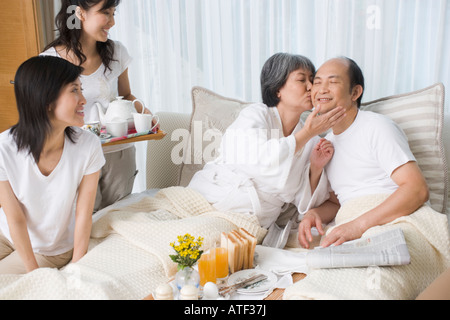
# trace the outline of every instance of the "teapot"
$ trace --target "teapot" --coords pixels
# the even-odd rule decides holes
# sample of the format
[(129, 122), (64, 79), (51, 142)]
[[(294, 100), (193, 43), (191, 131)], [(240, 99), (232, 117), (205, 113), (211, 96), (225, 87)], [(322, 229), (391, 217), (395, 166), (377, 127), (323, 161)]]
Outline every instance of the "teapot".
[(129, 129), (133, 129), (134, 125), (133, 113), (137, 113), (137, 112), (134, 106), (136, 102), (140, 102), (143, 106), (145, 104), (137, 99), (132, 102), (127, 100), (124, 100), (123, 97), (119, 97), (110, 103), (106, 111), (105, 111), (103, 107), (99, 102), (95, 103), (96, 107), (97, 106), (100, 119), (102, 126), (106, 126), (106, 123), (114, 121), (126, 120), (128, 123)]

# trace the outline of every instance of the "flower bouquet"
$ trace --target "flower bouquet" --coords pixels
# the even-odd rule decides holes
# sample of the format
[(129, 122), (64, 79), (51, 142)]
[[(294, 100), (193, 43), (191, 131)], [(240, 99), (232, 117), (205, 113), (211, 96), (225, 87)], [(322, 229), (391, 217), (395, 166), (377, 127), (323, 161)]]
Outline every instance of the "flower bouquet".
[(176, 283), (178, 288), (180, 289), (187, 284), (191, 284), (198, 287), (200, 280), (198, 272), (192, 268), (200, 258), (203, 252), (200, 248), (201, 248), (204, 239), (201, 237), (196, 238), (187, 233), (186, 235), (177, 237), (177, 242), (170, 243), (170, 246), (175, 250), (176, 254), (172, 255), (169, 255), (173, 262), (177, 263), (178, 272), (176, 276)]

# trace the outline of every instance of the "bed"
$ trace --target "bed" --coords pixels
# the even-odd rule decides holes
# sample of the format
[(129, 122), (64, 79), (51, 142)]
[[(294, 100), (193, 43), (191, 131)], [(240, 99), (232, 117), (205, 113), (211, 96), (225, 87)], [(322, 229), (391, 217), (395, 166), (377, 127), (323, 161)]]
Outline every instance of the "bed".
[[(203, 88), (195, 87), (192, 91), (193, 114), (159, 113), (161, 128), (168, 134), (163, 141), (148, 141), (147, 168), (147, 191), (129, 197), (95, 214), (89, 251), (83, 259), (60, 270), (50, 269), (40, 269), (23, 276), (6, 275), (0, 276), (0, 299), (109, 299), (132, 300), (145, 298), (161, 283), (169, 281), (176, 272), (176, 267), (167, 256), (172, 253), (169, 243), (175, 240), (177, 235), (188, 233), (205, 237), (204, 250), (220, 238), (220, 234), (242, 226), (262, 241), (267, 231), (261, 228), (255, 219), (232, 213), (216, 211), (199, 195), (185, 187), (195, 172), (201, 169), (206, 161), (215, 157), (213, 145), (217, 143), (218, 138), (249, 103), (224, 97)], [(362, 108), (387, 115), (400, 125), (408, 137), (410, 145), (427, 180), (430, 190), (429, 212), (433, 210), (438, 228), (427, 230), (423, 237), (438, 254), (433, 272), (426, 272), (428, 265), (419, 270), (425, 274), (415, 275), (421, 280), (414, 292), (393, 292), (392, 288), (381, 288), (376, 295), (358, 282), (354, 296), (319, 283), (317, 291), (311, 297), (303, 293), (317, 287), (317, 276), (311, 275), (286, 290), (284, 299), (350, 299), (357, 298), (380, 299), (412, 299), (450, 264), (447, 216), (448, 208), (448, 172), (442, 140), (444, 97), (444, 88), (441, 83), (418, 91), (385, 98), (365, 104)], [(294, 232), (288, 243), (288, 250), (298, 250)], [(349, 278), (347, 274), (335, 286), (341, 285)], [(416, 224), (418, 230), (422, 229), (420, 219)], [(358, 281), (364, 281), (364, 271)], [(393, 286), (399, 288), (403, 284), (399, 282)], [(392, 278), (390, 283), (398, 279)], [(279, 224), (284, 224), (281, 218)]]

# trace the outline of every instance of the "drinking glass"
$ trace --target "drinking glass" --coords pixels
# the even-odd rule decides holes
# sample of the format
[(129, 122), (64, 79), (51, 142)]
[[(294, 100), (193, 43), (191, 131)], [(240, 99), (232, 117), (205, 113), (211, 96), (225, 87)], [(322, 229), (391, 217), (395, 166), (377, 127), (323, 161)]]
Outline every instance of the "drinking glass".
[(212, 248), (208, 254), (203, 254), (199, 260), (198, 263), (198, 269), (200, 277), (200, 285), (203, 286), (208, 282), (211, 282), (216, 283), (216, 265), (215, 248)]
[(228, 275), (229, 270), (228, 267), (228, 252), (227, 248), (219, 247), (220, 248), (216, 248), (216, 275), (217, 279), (225, 279)]

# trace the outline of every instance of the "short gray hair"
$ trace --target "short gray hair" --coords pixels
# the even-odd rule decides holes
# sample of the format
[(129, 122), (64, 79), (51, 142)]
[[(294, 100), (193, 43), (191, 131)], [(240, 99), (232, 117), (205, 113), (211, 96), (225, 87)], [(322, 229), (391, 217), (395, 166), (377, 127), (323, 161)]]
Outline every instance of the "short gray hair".
[(274, 107), (278, 105), (280, 101), (278, 97), (278, 91), (285, 85), (290, 74), (299, 69), (303, 69), (311, 72), (314, 77), (316, 70), (312, 62), (307, 58), (303, 56), (286, 53), (277, 53), (268, 59), (262, 68), (261, 77), (261, 87), (263, 103), (270, 107)]

